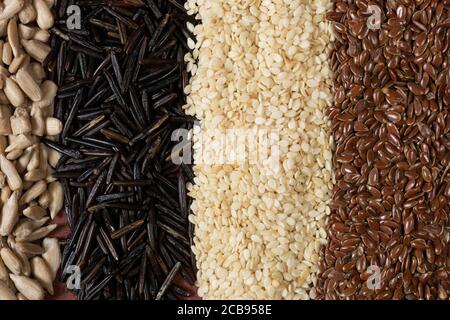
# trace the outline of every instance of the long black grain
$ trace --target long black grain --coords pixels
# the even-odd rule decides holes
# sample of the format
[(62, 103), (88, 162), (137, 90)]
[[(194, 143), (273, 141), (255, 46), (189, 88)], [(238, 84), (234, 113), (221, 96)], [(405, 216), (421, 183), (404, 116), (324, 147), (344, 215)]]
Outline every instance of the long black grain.
[[(182, 107), (185, 103), (184, 88), (188, 81), (183, 58), (187, 51), (186, 39), (191, 36), (185, 27), (187, 21), (193, 21), (186, 13), (182, 0), (163, 1), (159, 0), (61, 0), (56, 2), (57, 26), (51, 30), (52, 51), (45, 62), (52, 70), (53, 79), (60, 86), (55, 107), (56, 114), (65, 124), (60, 139), (55, 141), (45, 140), (45, 144), (63, 154), (54, 175), (63, 179), (67, 215), (72, 234), (63, 249), (62, 268), (64, 272), (73, 264), (80, 267), (83, 277), (80, 290), (74, 290), (80, 300), (127, 300), (174, 299), (191, 295), (175, 281), (177, 275), (190, 284), (193, 280), (191, 274), (195, 274), (195, 262), (190, 247), (194, 234), (188, 220), (191, 202), (187, 195), (186, 184), (194, 178), (189, 164), (177, 165), (171, 162), (171, 154), (177, 142), (170, 139), (175, 129), (193, 129), (193, 119), (184, 114)], [(82, 10), (82, 30), (68, 30), (64, 21), (67, 7), (73, 4), (79, 5)], [(62, 281), (71, 274), (62, 273)]]

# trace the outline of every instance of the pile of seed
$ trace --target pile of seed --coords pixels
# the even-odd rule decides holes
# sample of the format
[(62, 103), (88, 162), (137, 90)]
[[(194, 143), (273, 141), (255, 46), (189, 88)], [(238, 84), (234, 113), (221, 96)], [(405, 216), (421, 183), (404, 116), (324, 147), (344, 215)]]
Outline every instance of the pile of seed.
[(59, 240), (47, 237), (58, 225), (48, 223), (61, 211), (63, 204), (63, 193), (61, 184), (52, 177), (52, 172), (59, 159), (59, 154), (39, 142), (41, 138), (54, 139), (62, 130), (62, 123), (53, 116), (53, 103), (57, 89), (55, 83), (44, 79), (46, 75), (42, 64), (51, 50), (47, 43), (50, 35), (47, 30), (53, 26), (54, 21), (51, 12), (52, 1), (35, 0), (31, 1), (17, 0), (4, 0), (0, 9), (0, 186), (0, 300), (39, 300), (44, 298), (45, 292), (53, 295), (53, 283), (60, 264)]
[(70, 279), (74, 265), (81, 271), (80, 287), (72, 287), (80, 300), (97, 299), (130, 300), (172, 299), (190, 295), (175, 278), (194, 284), (193, 265), (190, 248), (191, 237), (188, 218), (190, 202), (186, 194), (186, 182), (193, 180), (190, 166), (174, 164), (172, 155), (178, 153), (172, 135), (175, 129), (191, 129), (194, 118), (185, 116), (182, 106), (185, 102), (183, 89), (188, 80), (184, 58), (188, 50), (187, 41), (191, 36), (185, 24), (191, 20), (183, 6), (175, 0), (147, 0), (145, 4), (141, 1), (72, 1), (82, 9), (81, 29), (69, 29), (66, 24), (66, 9), (71, 3), (67, 1), (59, 1), (56, 10), (61, 23), (53, 29), (51, 60), (49, 64), (54, 79), (59, 86), (55, 112), (65, 125), (59, 141), (46, 141), (47, 145), (61, 152), (62, 156), (53, 175), (61, 180), (65, 194), (65, 207), (69, 225), (72, 231), (62, 257), (63, 280)]
[[(189, 218), (196, 225), (194, 250), (197, 259), (199, 295), (208, 299), (248, 298), (253, 299), (306, 299), (316, 296), (313, 287), (319, 258), (319, 249), (325, 242), (325, 220), (329, 211), (327, 207), (332, 186), (329, 127), (325, 111), (331, 100), (331, 71), (328, 65), (328, 46), (331, 41), (331, 29), (325, 18), (328, 1), (324, 0), (310, 2), (290, 1), (190, 0), (184, 5), (189, 12), (202, 22), (193, 29), (197, 41), (188, 41), (194, 52), (186, 57), (188, 70), (194, 75), (185, 91), (188, 95), (186, 109), (189, 114), (197, 116), (201, 121), (201, 127), (194, 130), (196, 151), (208, 146), (201, 145), (198, 136), (210, 135), (213, 129), (223, 134), (228, 130), (268, 130), (279, 136), (279, 166), (278, 171), (273, 158), (252, 163), (210, 163), (196, 156), (194, 185), (190, 189), (190, 195), (195, 199), (192, 207), (194, 214)], [(250, 148), (258, 143), (255, 138), (247, 143)]]
[[(331, 58), (334, 75), (335, 102), (329, 111), (336, 148), (333, 161), (336, 184), (331, 205), (332, 212), (328, 227), (329, 241), (324, 251), (318, 290), (322, 299), (448, 299), (450, 295), (450, 204), (450, 41), (450, 1), (432, 0), (377, 1), (379, 11), (372, 8), (372, 12), (381, 12), (381, 27), (369, 29), (367, 23), (369, 18), (367, 1), (336, 1), (327, 17), (334, 22), (336, 40)], [(372, 16), (371, 26), (377, 22)]]

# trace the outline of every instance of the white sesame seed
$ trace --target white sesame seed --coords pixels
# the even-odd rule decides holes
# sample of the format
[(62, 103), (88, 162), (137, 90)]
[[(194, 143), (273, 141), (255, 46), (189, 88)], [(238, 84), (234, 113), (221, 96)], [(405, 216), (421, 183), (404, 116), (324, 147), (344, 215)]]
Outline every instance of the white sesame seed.
[[(194, 252), (197, 258), (199, 295), (208, 299), (307, 299), (317, 296), (310, 288), (316, 280), (318, 252), (326, 237), (325, 226), (333, 179), (331, 164), (331, 149), (333, 141), (330, 135), (325, 109), (332, 99), (330, 68), (327, 64), (328, 45), (334, 37), (324, 14), (329, 0), (308, 1), (286, 0), (260, 0), (256, 6), (253, 1), (231, 0), (187, 0), (185, 7), (194, 14), (199, 14), (202, 24), (186, 26), (197, 37), (196, 42), (188, 38), (188, 47), (195, 51), (184, 59), (193, 75), (185, 91), (189, 94), (185, 108), (186, 112), (197, 117), (203, 123), (201, 128), (194, 128), (194, 133), (218, 137), (229, 129), (249, 131), (253, 133), (241, 144), (255, 156), (252, 162), (214, 165), (198, 162), (194, 165), (195, 183), (188, 191), (194, 200), (191, 208), (195, 216), (188, 219), (195, 224)], [(260, 128), (270, 128), (278, 139), (265, 144), (276, 152), (266, 159), (258, 159), (256, 152), (264, 143), (256, 134)], [(194, 151), (209, 150), (208, 156), (214, 153), (230, 154), (229, 150), (217, 140), (208, 144), (195, 140)]]

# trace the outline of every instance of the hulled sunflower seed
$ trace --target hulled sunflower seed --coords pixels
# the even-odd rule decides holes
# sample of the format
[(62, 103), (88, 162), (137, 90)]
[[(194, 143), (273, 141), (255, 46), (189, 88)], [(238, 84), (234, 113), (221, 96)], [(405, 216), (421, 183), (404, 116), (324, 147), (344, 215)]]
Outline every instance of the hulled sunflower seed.
[(0, 281), (2, 281), (8, 284), (10, 279), (9, 278), (9, 273), (0, 255)]
[(38, 229), (34, 231), (29, 235), (22, 240), (26, 241), (30, 241), (30, 242), (38, 240), (43, 238), (47, 236), (53, 231), (57, 228), (58, 225), (56, 224), (52, 224)]
[(49, 117), (45, 119), (46, 135), (49, 136), (54, 136), (59, 135), (62, 131), (63, 127), (62, 123), (59, 119), (51, 117)]
[(16, 227), (13, 232), (13, 234), (15, 237), (17, 241), (28, 241), (27, 238), (33, 231), (43, 226), (49, 219), (48, 217), (43, 217), (43, 218), (35, 220), (29, 219), (21, 219), (16, 226)]
[(6, 78), (5, 82), (4, 91), (4, 92), (11, 104), (15, 107), (20, 107), (24, 105), (25, 103), (25, 96), (24, 94), (16, 82), (10, 78)]
[(43, 112), (41, 108), (33, 106), (31, 109), (31, 117), (32, 133), (37, 136), (44, 136), (46, 129), (46, 122), (43, 116)]
[(43, 258), (47, 263), (52, 273), (52, 279), (54, 280), (60, 267), (61, 257), (60, 249), (58, 240), (55, 238), (45, 238), (42, 243), (45, 250), (45, 251), (42, 255)]
[(46, 179), (47, 175), (47, 173), (45, 170), (39, 169), (33, 169), (33, 170), (26, 173), (24, 177), (24, 181), (32, 182), (36, 182), (40, 180)]
[(50, 52), (51, 50), (49, 46), (43, 42), (31, 39), (31, 40), (22, 39), (21, 42), (26, 52), (33, 58), (41, 63), (43, 62)]
[(11, 114), (12, 116), (11, 110), (8, 106), (4, 105), (0, 105), (0, 135), (7, 135), (12, 133), (10, 122)]
[(32, 136), (28, 135), (21, 134), (16, 136), (12, 135), (9, 136), (10, 143), (9, 146), (4, 151), (8, 153), (11, 152), (15, 150), (23, 150), (29, 147), (33, 144), (34, 140)]
[(48, 187), (48, 190), (51, 196), (51, 201), (50, 199), (49, 207), (51, 219), (53, 219), (56, 217), (63, 207), (64, 203), (64, 192), (61, 183), (57, 181), (50, 183)]
[(33, 36), (33, 39), (39, 41), (44, 42), (42, 43), (47, 43), (49, 41), (50, 37), (50, 33), (48, 31), (44, 30), (37, 30)]
[(54, 82), (47, 80), (41, 84), (41, 90), (43, 94), (42, 100), (37, 102), (33, 102), (33, 107), (38, 107), (42, 108), (47, 107), (52, 104), (56, 96), (58, 88)]
[(47, 149), (44, 144), (40, 143), (39, 146), (40, 153), (39, 154), (39, 159), (40, 163), (39, 168), (45, 171), (47, 171), (48, 167), (48, 158)]
[(19, 222), (16, 226), (15, 230), (13, 231), (13, 235), (15, 236), (18, 241), (20, 241), (24, 239), (33, 232), (33, 229), (31, 221), (23, 219), (24, 220), (19, 221)]
[(0, 13), (0, 20), (7, 20), (11, 18), (20, 12), (24, 5), (24, 0), (5, 0), (3, 4), (4, 4), (4, 8), (3, 9)]
[(5, 265), (9, 270), (11, 272), (16, 275), (20, 274), (23, 270), (23, 266), (20, 258), (9, 248), (4, 248), (0, 249), (0, 255)]
[(43, 289), (39, 283), (35, 280), (31, 279), (27, 277), (15, 275), (10, 275), (11, 279), (16, 287), (20, 293), (24, 295), (28, 300), (41, 300), (43, 299), (45, 294)]
[(48, 163), (49, 163), (51, 167), (56, 168), (56, 167), (58, 163), (61, 158), (61, 154), (56, 151), (45, 146), (43, 147), (47, 149), (48, 159)]
[(22, 155), (23, 151), (22, 149), (18, 149), (14, 150), (8, 153), (6, 157), (8, 160), (12, 161), (16, 160)]
[(19, 40), (19, 36), (17, 27), (17, 23), (15, 19), (11, 19), (8, 24), (7, 28), (8, 42), (10, 45), (14, 56), (17, 57), (19, 54), (21, 50), (21, 46)]
[(28, 40), (31, 39), (36, 31), (35, 28), (32, 27), (25, 24), (19, 24), (18, 27), (19, 38), (24, 39)]
[(4, 281), (0, 280), (0, 299), (1, 301), (10, 300), (17, 300), (15, 293), (10, 289)]
[(40, 246), (36, 244), (27, 242), (16, 242), (15, 247), (15, 249), (29, 256), (40, 255), (43, 253), (44, 253), (44, 249)]
[(32, 0), (25, 0), (25, 3), (22, 10), (19, 13), (19, 19), (22, 24), (28, 24), (36, 20), (37, 14), (35, 9), (32, 3)]
[(0, 193), (0, 205), (4, 205), (8, 200), (11, 195), (12, 192), (8, 185), (7, 185), (3, 187), (2, 186)]
[(22, 205), (30, 203), (30, 202), (39, 197), (47, 190), (47, 186), (46, 181), (42, 180), (33, 184), (31, 188), (30, 188), (24, 193), (19, 202), (19, 205)]
[(0, 135), (0, 153), (4, 153), (7, 146), (7, 141), (5, 136)]
[(36, 102), (41, 100), (42, 98), (42, 94), (40, 86), (36, 83), (34, 79), (28, 71), (23, 68), (22, 68), (17, 71), (16, 76), (16, 80), (19, 86), (22, 90), (32, 101)]
[(53, 281), (52, 272), (50, 268), (44, 259), (40, 257), (35, 257), (31, 259), (31, 263), (32, 275), (33, 275), (35, 279), (37, 279), (41, 286), (47, 290), (52, 296), (54, 292), (53, 287)]
[(0, 236), (8, 236), (13, 230), (15, 226), (19, 219), (18, 204), (18, 194), (15, 190), (11, 195), (8, 200), (3, 206), (1, 212), (2, 214), (0, 220)]
[(46, 216), (47, 213), (45, 209), (41, 208), (39, 205), (35, 204), (34, 205), (30, 205), (30, 206), (23, 210), (23, 215), (33, 220), (37, 220), (41, 219)]
[(31, 171), (35, 169), (39, 168), (40, 162), (40, 157), (39, 152), (40, 154), (40, 148), (38, 144), (36, 144), (31, 147), (31, 155), (28, 163), (26, 169), (27, 171)]
[(3, 154), (0, 154), (0, 168), (1, 170), (5, 175), (7, 179), (8, 184), (11, 190), (14, 191), (21, 189), (22, 185), (22, 180), (15, 167), (12, 162), (7, 159)]
[(8, 21), (7, 19), (3, 20), (0, 20), (0, 36), (3, 37), (7, 34), (6, 33)]
[(42, 66), (41, 64), (34, 62), (30, 64), (28, 68), (29, 72), (35, 81), (36, 83), (41, 84), (42, 82), (45, 78), (45, 71)]
[(50, 166), (48, 166), (47, 171), (46, 169), (47, 175), (45, 179), (46, 183), (49, 184), (54, 182), (58, 180), (54, 177), (54, 174), (55, 170)]
[(29, 56), (27, 55), (22, 51), (20, 51), (18, 55), (14, 57), (8, 69), (8, 70), (11, 74), (15, 74), (22, 66), (27, 66), (29, 63)]
[[(6, 182), (6, 176), (3, 174), (4, 173), (0, 171), (0, 188), (3, 188), (5, 186)], [(1, 202), (0, 204), (1, 206)]]
[(54, 18), (49, 8), (46, 3), (42, 0), (33, 0), (33, 4), (37, 14), (37, 18), (36, 21), (38, 25), (40, 28), (45, 30), (49, 29), (53, 26), (54, 22)]
[(32, 147), (28, 147), (30, 148), (26, 148), (21, 156), (16, 162), (16, 168), (19, 174), (20, 173), (21, 174), (26, 171), (28, 165), (30, 161), (32, 155), (32, 151), (33, 151)]
[[(29, 276), (31, 275), (31, 266), (27, 254), (19, 250), (16, 249), (18, 248), (13, 248), (15, 249), (15, 253), (20, 260), (22, 265), (22, 275)], [(14, 246), (15, 247), (17, 246), (17, 242)]]
[(11, 46), (7, 41), (3, 46), (2, 57), (3, 64), (10, 65), (13, 59), (13, 54)]
[(16, 108), (13, 116), (11, 116), (10, 120), (12, 132), (15, 135), (26, 134), (31, 133), (32, 129), (32, 127), (29, 114), (27, 110), (28, 109), (26, 109), (22, 107), (17, 107), (19, 108)]
[(38, 202), (40, 206), (46, 209), (48, 209), (51, 200), (51, 196), (49, 192), (47, 191), (40, 196)]

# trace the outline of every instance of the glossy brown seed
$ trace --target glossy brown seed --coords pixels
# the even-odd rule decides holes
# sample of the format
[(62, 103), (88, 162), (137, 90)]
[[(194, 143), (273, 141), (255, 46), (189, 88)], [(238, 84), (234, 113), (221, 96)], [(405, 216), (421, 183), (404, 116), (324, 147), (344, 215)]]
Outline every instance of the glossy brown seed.
[(430, 170), (425, 166), (423, 166), (422, 169), (422, 176), (424, 180), (425, 181), (429, 183), (432, 181), (432, 176)]
[(426, 246), (426, 241), (423, 239), (416, 239), (412, 241), (411, 242), (411, 247), (414, 248), (422, 249), (426, 248), (427, 244)]
[(404, 224), (404, 230), (405, 234), (407, 234), (411, 233), (414, 229), (414, 219), (413, 215), (410, 215), (405, 219)]
[[(438, 0), (409, 0), (376, 2), (382, 13), (381, 28), (365, 29), (360, 22), (362, 17), (367, 18), (367, 0), (334, 0), (328, 16), (339, 33), (330, 56), (334, 74), (335, 99), (328, 110), (335, 146), (333, 165), (336, 181), (329, 222), (327, 226), (328, 242), (324, 247), (316, 290), (321, 299), (449, 299), (450, 286), (440, 284), (440, 277), (448, 279), (446, 268), (450, 265), (450, 245), (445, 231), (450, 227), (450, 135), (450, 114), (448, 108), (450, 100), (449, 48), (450, 8)], [(383, 287), (376, 291), (369, 289), (365, 283), (371, 275), (368, 269), (372, 265), (382, 266)]]

